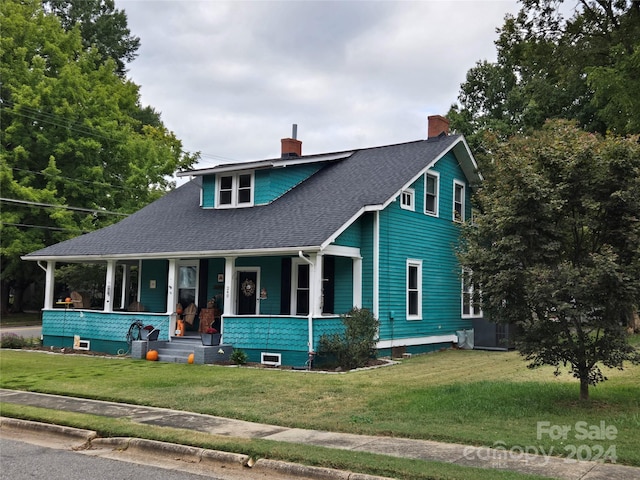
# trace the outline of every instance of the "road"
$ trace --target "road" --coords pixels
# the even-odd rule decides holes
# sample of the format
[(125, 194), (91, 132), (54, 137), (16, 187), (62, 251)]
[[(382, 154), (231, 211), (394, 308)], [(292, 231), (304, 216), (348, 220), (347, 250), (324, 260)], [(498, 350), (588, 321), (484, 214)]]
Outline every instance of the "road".
[(39, 326), (22, 326), (0, 327), (0, 334), (11, 333), (15, 334), (24, 338), (36, 338), (40, 339), (42, 330), (42, 327), (38, 325)]
[(316, 479), (318, 476), (292, 475), (274, 470), (257, 470), (237, 465), (193, 462), (181, 459), (167, 452), (150, 455), (135, 449), (128, 450), (115, 447), (98, 447), (86, 448), (82, 440), (77, 437), (53, 434), (48, 432), (16, 428), (4, 425), (0, 430), (0, 479), (25, 480), (59, 478), (67, 480), (114, 480), (138, 480), (142, 479), (167, 480), (306, 480)]
[(203, 478), (222, 478), (220, 477), (203, 476), (197, 474), (116, 460), (109, 458), (103, 458), (86, 454), (46, 447), (9, 439), (0, 438), (0, 466), (2, 478), (17, 480), (27, 480), (51, 478), (63, 478), (67, 480), (85, 480), (89, 477), (93, 480), (111, 480), (115, 479), (128, 480), (135, 480), (151, 478), (162, 480), (203, 480)]

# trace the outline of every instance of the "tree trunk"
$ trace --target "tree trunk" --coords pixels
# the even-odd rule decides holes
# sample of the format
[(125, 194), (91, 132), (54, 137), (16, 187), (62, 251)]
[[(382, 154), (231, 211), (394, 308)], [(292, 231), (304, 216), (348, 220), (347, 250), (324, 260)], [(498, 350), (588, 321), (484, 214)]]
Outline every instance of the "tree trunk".
[(589, 389), (588, 372), (585, 374), (580, 376), (580, 399), (581, 401), (585, 401), (589, 400)]

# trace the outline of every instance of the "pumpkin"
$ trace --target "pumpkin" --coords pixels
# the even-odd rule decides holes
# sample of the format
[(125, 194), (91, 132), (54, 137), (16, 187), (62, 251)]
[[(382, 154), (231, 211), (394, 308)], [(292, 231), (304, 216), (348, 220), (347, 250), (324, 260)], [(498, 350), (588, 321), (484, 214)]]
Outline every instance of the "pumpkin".
[(193, 364), (194, 362), (194, 353), (191, 353), (188, 357), (188, 362), (189, 364)]
[(72, 303), (72, 299), (70, 297), (66, 297), (68, 298), (65, 298), (65, 303)]
[(158, 351), (156, 350), (149, 350), (146, 355), (146, 360), (153, 361), (157, 361), (159, 356)]

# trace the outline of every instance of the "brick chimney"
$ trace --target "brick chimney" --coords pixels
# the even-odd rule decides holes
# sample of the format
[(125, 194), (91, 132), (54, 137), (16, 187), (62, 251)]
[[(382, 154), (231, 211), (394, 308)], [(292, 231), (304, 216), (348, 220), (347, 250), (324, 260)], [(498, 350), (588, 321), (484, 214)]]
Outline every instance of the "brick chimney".
[(439, 115), (428, 116), (428, 138), (434, 138), (440, 136), (441, 134), (448, 135), (449, 133), (449, 121), (446, 117)]
[(301, 150), (302, 146), (302, 142), (297, 139), (297, 124), (293, 124), (292, 129), (292, 138), (285, 138), (281, 139), (281, 158), (294, 157), (299, 157), (302, 155)]

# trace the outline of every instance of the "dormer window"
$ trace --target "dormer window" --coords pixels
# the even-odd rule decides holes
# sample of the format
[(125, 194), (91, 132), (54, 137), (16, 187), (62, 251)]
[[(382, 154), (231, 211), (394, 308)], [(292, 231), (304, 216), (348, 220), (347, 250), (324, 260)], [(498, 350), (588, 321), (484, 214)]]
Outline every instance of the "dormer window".
[(252, 206), (254, 197), (253, 192), (254, 176), (252, 172), (250, 173), (223, 174), (217, 175), (217, 207), (222, 208), (245, 207)]

